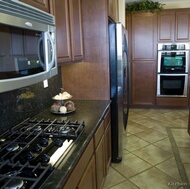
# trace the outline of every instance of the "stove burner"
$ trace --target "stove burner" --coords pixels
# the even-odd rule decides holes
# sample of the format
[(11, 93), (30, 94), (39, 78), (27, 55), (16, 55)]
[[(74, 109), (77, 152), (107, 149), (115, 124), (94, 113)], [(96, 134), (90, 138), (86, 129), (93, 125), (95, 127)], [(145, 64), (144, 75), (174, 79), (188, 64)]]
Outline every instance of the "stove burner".
[(25, 160), (29, 161), (33, 160), (35, 156), (34, 155), (31, 151), (25, 151), (24, 158)]
[(17, 144), (10, 144), (6, 149), (7, 151), (12, 152), (13, 152), (19, 149), (19, 145)]
[(38, 144), (33, 147), (33, 151), (36, 153), (40, 153), (42, 151), (42, 147)]
[(19, 179), (14, 179), (12, 180), (7, 184), (6, 189), (21, 189), (24, 185), (24, 181)]
[(41, 126), (38, 126), (33, 129), (35, 132), (38, 132), (42, 130)]
[(63, 141), (60, 139), (56, 139), (54, 142), (55, 146), (61, 147), (63, 145)]
[(45, 163), (45, 164), (49, 162), (50, 161), (50, 157), (48, 155), (44, 154), (43, 154), (40, 159), (41, 161), (41, 163)]
[(68, 127), (66, 128), (64, 128), (60, 130), (60, 133), (63, 134), (68, 134), (70, 132), (70, 128)]
[(48, 146), (48, 140), (46, 138), (42, 138), (40, 142), (40, 146), (44, 147)]

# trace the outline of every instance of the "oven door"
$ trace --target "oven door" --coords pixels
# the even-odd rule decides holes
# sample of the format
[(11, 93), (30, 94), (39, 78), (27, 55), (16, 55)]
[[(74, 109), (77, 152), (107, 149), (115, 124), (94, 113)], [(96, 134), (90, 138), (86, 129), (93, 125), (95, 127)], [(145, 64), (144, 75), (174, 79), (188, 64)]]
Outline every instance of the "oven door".
[(188, 78), (188, 74), (158, 74), (157, 79), (157, 96), (177, 97), (187, 97), (187, 88)]
[(158, 51), (158, 73), (188, 73), (188, 65), (189, 51), (187, 50), (179, 50), (177, 51)]

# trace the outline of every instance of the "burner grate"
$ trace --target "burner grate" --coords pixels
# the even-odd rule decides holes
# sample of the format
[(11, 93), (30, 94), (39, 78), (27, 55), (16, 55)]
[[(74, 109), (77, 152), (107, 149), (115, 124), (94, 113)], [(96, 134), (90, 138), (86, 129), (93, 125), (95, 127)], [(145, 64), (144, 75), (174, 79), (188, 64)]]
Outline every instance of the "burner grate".
[(33, 119), (29, 119), (29, 118), (24, 121), (9, 130), (0, 136), (0, 186), (3, 186), (3, 188), (13, 188), (10, 184), (18, 184), (19, 186), (16, 188), (20, 188), (21, 183), (23, 188), (39, 188), (49, 176), (62, 159), (65, 158), (68, 153), (72, 147), (74, 142), (80, 135), (83, 131), (85, 127), (84, 121), (80, 123), (76, 121), (73, 122), (69, 120), (65, 121), (59, 121), (56, 119), (52, 121), (43, 119), (42, 120)]

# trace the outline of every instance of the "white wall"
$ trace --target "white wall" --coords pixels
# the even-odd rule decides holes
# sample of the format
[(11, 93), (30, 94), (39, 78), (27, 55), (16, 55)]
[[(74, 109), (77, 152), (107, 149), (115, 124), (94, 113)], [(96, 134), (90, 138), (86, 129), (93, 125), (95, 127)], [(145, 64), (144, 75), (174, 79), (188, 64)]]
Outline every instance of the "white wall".
[(118, 0), (119, 12), (119, 22), (121, 22), (125, 27), (125, 0)]
[(164, 9), (168, 9), (183, 8), (190, 8), (190, 0), (189, 2), (185, 1), (181, 0), (183, 1), (173, 2), (162, 2), (164, 5), (165, 3), (164, 8)]

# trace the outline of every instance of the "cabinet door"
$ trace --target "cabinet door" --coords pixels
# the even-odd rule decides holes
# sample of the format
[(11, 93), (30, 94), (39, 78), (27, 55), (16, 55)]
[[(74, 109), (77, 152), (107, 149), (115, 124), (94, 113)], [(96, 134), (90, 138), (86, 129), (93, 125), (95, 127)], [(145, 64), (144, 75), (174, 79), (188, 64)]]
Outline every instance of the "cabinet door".
[(105, 178), (105, 149), (104, 136), (103, 136), (95, 151), (96, 168), (96, 177), (97, 189), (101, 189), (103, 185)]
[(136, 62), (137, 61), (133, 62), (133, 66), (132, 79), (131, 77), (132, 83), (132, 105), (153, 105), (155, 104), (156, 90), (156, 85), (155, 87), (156, 81), (156, 73), (155, 68), (156, 66), (154, 61), (147, 62), (145, 61), (140, 61)]
[(71, 38), (72, 56), (72, 61), (76, 61), (84, 59), (83, 58), (83, 33), (82, 29), (81, 6), (81, 0), (69, 0), (69, 6), (70, 20), (71, 34)]
[(174, 41), (174, 35), (175, 19), (175, 13), (176, 12), (172, 11), (166, 10), (168, 11), (164, 11), (159, 14), (158, 15), (158, 42), (170, 42)]
[(190, 40), (190, 11), (188, 12), (176, 12), (176, 39), (174, 40), (179, 41), (186, 41)]
[(85, 171), (83, 176), (77, 188), (78, 189), (96, 189), (96, 176), (95, 172), (96, 174), (95, 169), (95, 157), (93, 156), (86, 170)]
[(132, 60), (154, 60), (156, 54), (157, 48), (156, 44), (157, 40), (156, 36), (157, 32), (157, 18), (156, 14), (148, 13), (133, 13), (132, 16), (132, 41)]
[(67, 62), (78, 61), (83, 59), (83, 36), (82, 29), (81, 8), (81, 0), (57, 0), (55, 1), (51, 0), (52, 10), (52, 14), (54, 14), (56, 22), (56, 26), (57, 48), (57, 59), (59, 64)]
[(25, 3), (35, 7), (49, 13), (50, 12), (49, 1), (50, 0), (19, 0)]
[(70, 32), (69, 19), (68, 4), (68, 0), (57, 0), (55, 1), (51, 1), (53, 2), (52, 4), (53, 8), (52, 10), (55, 17), (56, 25), (56, 29), (57, 47), (57, 57), (58, 63), (68, 62), (71, 61), (71, 43)]

